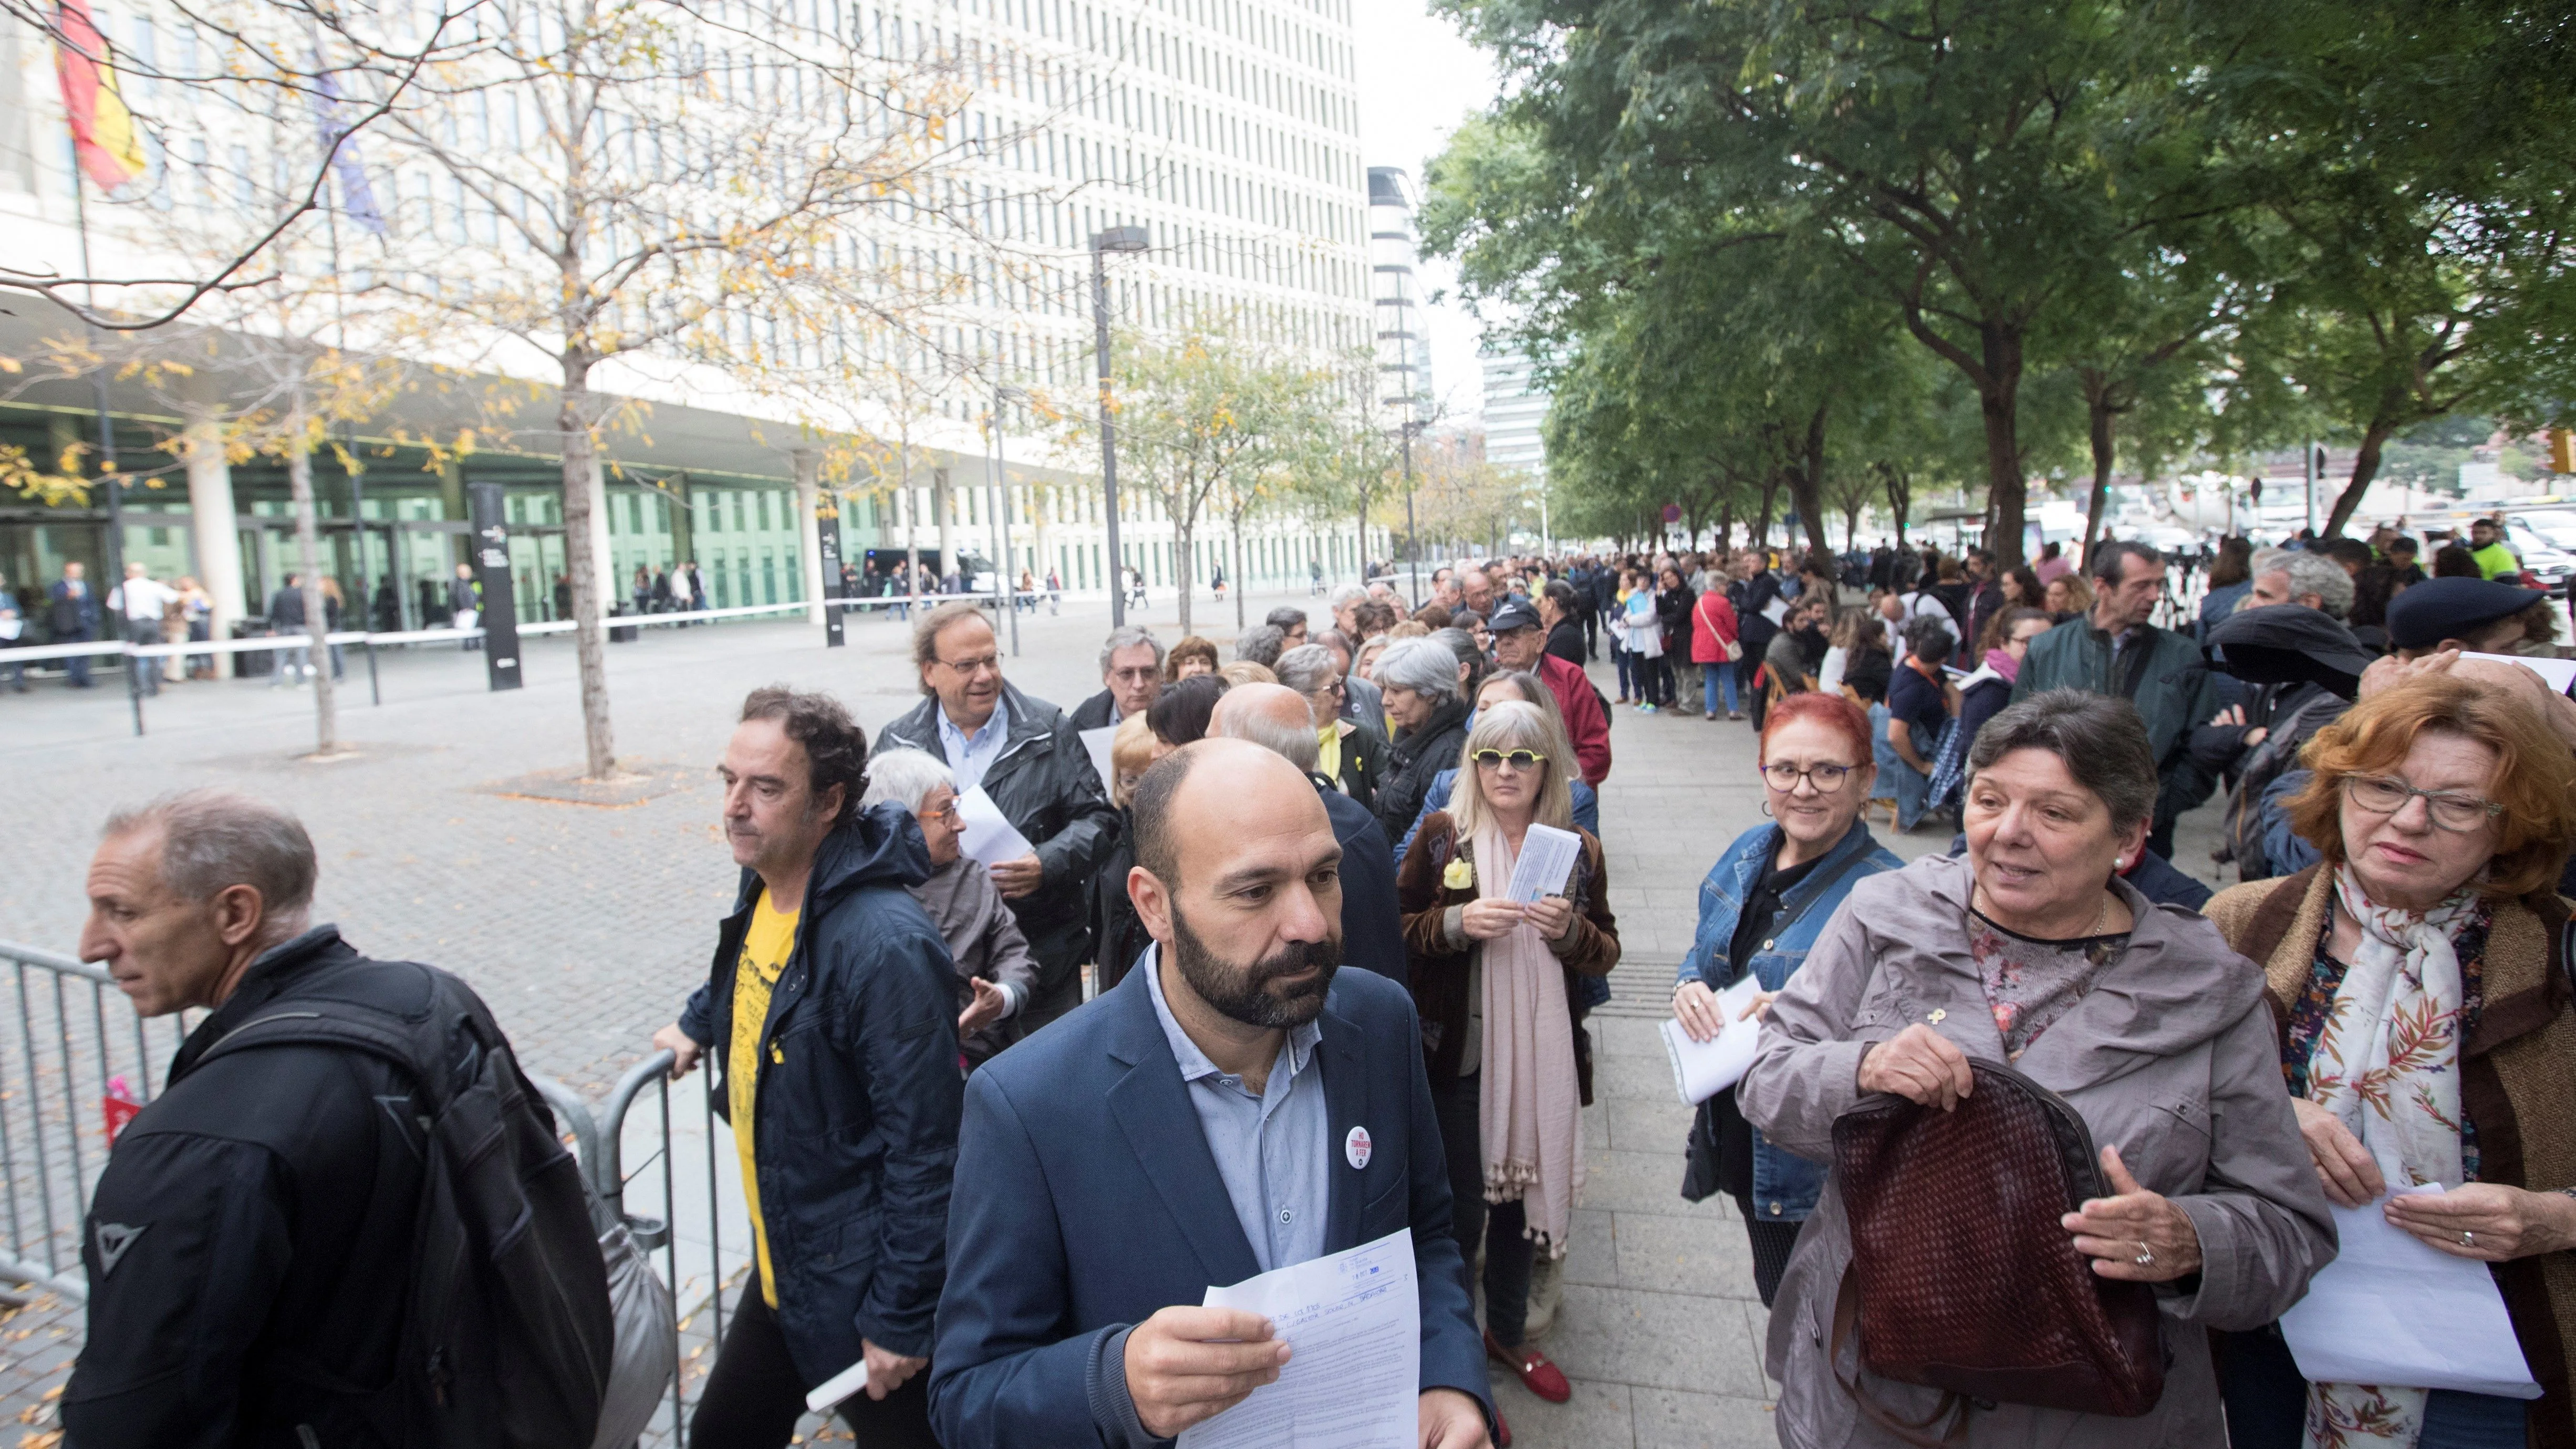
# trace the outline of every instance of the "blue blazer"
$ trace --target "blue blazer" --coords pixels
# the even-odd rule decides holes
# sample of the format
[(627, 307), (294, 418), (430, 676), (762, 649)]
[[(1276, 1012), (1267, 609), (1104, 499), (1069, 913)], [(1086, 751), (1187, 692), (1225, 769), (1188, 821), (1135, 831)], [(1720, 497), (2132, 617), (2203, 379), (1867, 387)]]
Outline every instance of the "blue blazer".
[[(1139, 1444), (1122, 1369), (1126, 1330), (1164, 1306), (1201, 1304), (1206, 1288), (1253, 1278), (1260, 1268), (1236, 1218), (1141, 971), (1130, 971), (1115, 989), (989, 1061), (970, 1078), (949, 1220), (949, 1253), (929, 1386), (933, 1424), (946, 1449), (1026, 1449)], [(1420, 1386), (1463, 1390), (1492, 1410), (1481, 1340), (1451, 1219), (1451, 1195), (1412, 1005), (1404, 986), (1361, 970), (1339, 972), (1318, 1023), (1332, 1148), (1325, 1252), (1339, 1252), (1409, 1226), (1415, 1246), (1421, 1317)], [(1365, 1126), (1374, 1147), (1363, 1169), (1351, 1169), (1342, 1147), (1352, 1126)]]

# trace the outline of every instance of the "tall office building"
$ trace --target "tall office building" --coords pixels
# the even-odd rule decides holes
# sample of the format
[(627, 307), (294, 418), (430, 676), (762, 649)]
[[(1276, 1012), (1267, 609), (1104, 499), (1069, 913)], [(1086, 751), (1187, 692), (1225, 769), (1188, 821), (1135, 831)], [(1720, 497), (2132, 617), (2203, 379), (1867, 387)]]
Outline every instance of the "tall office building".
[(1430, 421), (1435, 407), (1426, 316), (1416, 270), (1419, 258), (1415, 218), (1417, 197), (1410, 177), (1402, 169), (1382, 166), (1368, 168), (1368, 245), (1375, 324), (1375, 347), (1379, 377), (1378, 400), (1392, 426)]
[[(1366, 171), (1359, 157), (1351, 0), (726, 0), (709, 12), (672, 6), (673, 50), (694, 56), (688, 103), (604, 119), (605, 151), (651, 186), (702, 162), (670, 116), (799, 114), (828, 106), (823, 76), (799, 73), (795, 37), (860, 56), (928, 58), (953, 88), (966, 154), (919, 185), (922, 200), (974, 221), (980, 256), (958, 235), (880, 215), (828, 243), (850, 255), (930, 251), (956, 281), (938, 327), (943, 347), (1064, 411), (1081, 411), (1093, 387), (1090, 238), (1111, 226), (1143, 226), (1150, 250), (1111, 261), (1111, 299), (1119, 325), (1164, 331), (1202, 322), (1321, 360), (1368, 344), (1372, 311)], [(813, 515), (798, 499), (799, 427), (740, 378), (649, 354), (594, 376), (594, 385), (650, 405), (651, 423), (609, 435), (604, 516), (614, 598), (636, 570), (696, 557), (719, 605), (808, 601), (817, 582)], [(839, 509), (844, 557), (946, 547), (1091, 589), (1110, 578), (1095, 454), (1041, 434), (1025, 401), (1003, 406), (1007, 487), (993, 487), (982, 423), (994, 403), (980, 384), (949, 386), (917, 422), (909, 477)], [(149, 253), (145, 237), (199, 217), (237, 221), (308, 174), (316, 150), (299, 125), (262, 128), (145, 69), (190, 69), (209, 40), (167, 0), (100, 0), (97, 23), (138, 74), (125, 90), (150, 128), (148, 172), (105, 199), (92, 185), (85, 214), (104, 270)], [(439, 608), (432, 588), (462, 548), (466, 483), (506, 485), (525, 615), (545, 618), (563, 557), (558, 465), (543, 427), (457, 458), (421, 448), (435, 404), (402, 397), (351, 430), (364, 460), (365, 575), (392, 582), (407, 622)], [(243, 596), (218, 606), (238, 615), (275, 588), (290, 549), (283, 466), (202, 451), (173, 467), (170, 406), (138, 385), (118, 384), (108, 403), (120, 454), (163, 464), (170, 484), (129, 500), (123, 547), (162, 574), (205, 573), (233, 540)], [(0, 218), (18, 244), (17, 264), (81, 274), (74, 168), (50, 48), (30, 31), (0, 27)], [(393, 251), (478, 249), (478, 265), (543, 269), (488, 203), (382, 129), (357, 137)], [(105, 510), (68, 503), (0, 512), (0, 575), (50, 579), (68, 559), (102, 562)], [(0, 407), (0, 442), (46, 460), (94, 428), (86, 379), (26, 386)], [(1239, 582), (1304, 580), (1311, 560), (1348, 577), (1358, 541), (1279, 518), (1249, 536)], [(539, 111), (499, 86), (472, 92), (447, 133), (503, 163), (543, 134)], [(1124, 560), (1164, 587), (1179, 573), (1172, 523), (1143, 489), (1121, 489)], [(332, 573), (358, 579), (352, 481), (328, 458), (317, 467)], [(24, 354), (63, 321), (28, 305), (0, 318), (0, 355)], [(727, 317), (745, 349), (817, 346), (765, 317)], [(519, 0), (495, 13), (544, 37), (546, 0)], [(1226, 544), (1204, 519), (1192, 577), (1206, 581)]]
[(1487, 460), (1500, 468), (1525, 472), (1542, 484), (1548, 471), (1543, 430), (1552, 397), (1532, 387), (1532, 363), (1520, 353), (1487, 351), (1480, 355), (1483, 385), (1483, 412)]

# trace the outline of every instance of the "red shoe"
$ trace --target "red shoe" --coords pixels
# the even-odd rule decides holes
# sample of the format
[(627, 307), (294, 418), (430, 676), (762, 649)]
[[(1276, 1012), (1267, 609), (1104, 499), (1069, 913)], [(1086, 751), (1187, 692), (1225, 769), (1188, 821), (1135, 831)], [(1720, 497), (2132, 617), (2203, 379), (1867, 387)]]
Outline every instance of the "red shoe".
[(1511, 1368), (1525, 1388), (1538, 1397), (1549, 1402), (1563, 1404), (1571, 1399), (1571, 1387), (1563, 1373), (1542, 1353), (1527, 1347), (1515, 1352), (1502, 1347), (1488, 1329), (1484, 1336), (1484, 1345), (1489, 1357)]
[(1511, 1430), (1501, 1411), (1497, 1408), (1494, 1415), (1496, 1433), (1494, 1439), (1495, 1449), (1511, 1449), (1513, 1441)]

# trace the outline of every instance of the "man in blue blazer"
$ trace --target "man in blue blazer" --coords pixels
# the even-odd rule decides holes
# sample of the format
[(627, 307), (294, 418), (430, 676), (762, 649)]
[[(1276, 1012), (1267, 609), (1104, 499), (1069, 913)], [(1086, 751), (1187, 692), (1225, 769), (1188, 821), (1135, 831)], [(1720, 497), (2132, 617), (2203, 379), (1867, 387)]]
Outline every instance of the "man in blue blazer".
[(1403, 989), (1367, 972), (1341, 973), (1339, 845), (1322, 801), (1293, 764), (1245, 740), (1207, 739), (1174, 752), (1139, 779), (1132, 806), (1138, 860), (1127, 887), (1154, 944), (1114, 990), (986, 1064), (969, 1080), (930, 1390), (934, 1425), (946, 1449), (1030, 1449), (1054, 1445), (1144, 1449), (1224, 1411), (1272, 1380), (1293, 1349), (1257, 1314), (1197, 1307), (1207, 1290), (1409, 1229), (1415, 1251), (1421, 1322), (1419, 1422), (1421, 1449), (1486, 1449), (1491, 1397), (1462, 1264), (1450, 1226), (1450, 1195), (1411, 1002)]

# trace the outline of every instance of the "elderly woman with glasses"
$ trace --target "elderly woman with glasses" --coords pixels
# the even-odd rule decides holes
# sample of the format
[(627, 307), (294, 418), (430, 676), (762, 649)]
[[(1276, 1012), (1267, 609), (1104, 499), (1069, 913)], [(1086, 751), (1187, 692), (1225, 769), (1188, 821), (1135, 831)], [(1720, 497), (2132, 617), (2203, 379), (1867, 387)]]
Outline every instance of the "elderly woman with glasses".
[[(1847, 1334), (1831, 1331), (1854, 1255), (1842, 1175), (1831, 1169), (1781, 1278), (1767, 1342), (1767, 1372), (1781, 1383), (1776, 1422), (1783, 1445), (1890, 1448), (1907, 1442), (2118, 1449), (2227, 1443), (2206, 1329), (2245, 1329), (2274, 1321), (2335, 1251), (2332, 1221), (2282, 1085), (2260, 978), (2199, 915), (2152, 904), (2118, 874), (2144, 846), (2159, 782), (2143, 721), (2129, 701), (2076, 690), (2043, 691), (1996, 714), (1968, 753), (1964, 859), (1933, 855), (1858, 881), (1771, 1005), (1737, 1101), (1748, 1123), (1787, 1152), (1829, 1161), (1836, 1120), (1876, 1093), (1947, 1111), (1978, 1090), (1971, 1061), (2009, 1066), (2065, 1101), (2099, 1145), (2097, 1191), (2051, 1228), (2022, 1234), (2009, 1247), (2098, 1277), (2152, 1285), (2162, 1320), (2163, 1391), (2143, 1416), (2120, 1417), (1994, 1398), (1962, 1398), (1874, 1373)], [(1853, 1278), (1861, 1314), (1872, 1313), (1873, 1284)], [(1885, 1427), (1891, 1420), (1924, 1426), (1913, 1438)]]
[[(2286, 879), (2243, 884), (2214, 897), (2206, 911), (2236, 949), (2262, 966), (2279, 1055), (2315, 1176), (2328, 1198), (2349, 1209), (2375, 1205), (2385, 1221), (2445, 1255), (2490, 1264), (2542, 1397), (2536, 1403), (2451, 1390), (2304, 1382), (2275, 1330), (2227, 1336), (2228, 1410), (2235, 1444), (2297, 1444), (2304, 1422), (2336, 1425), (2335, 1445), (2511, 1446), (2576, 1443), (2576, 1333), (2576, 1095), (2576, 1016), (2569, 1005), (2568, 903), (2555, 888), (2576, 833), (2576, 759), (2544, 712), (2571, 708), (2505, 666), (2502, 684), (2438, 671), (2374, 692), (2312, 739), (2302, 758), (2314, 773), (2290, 807), (2291, 825), (2322, 854), (2322, 862)], [(2396, 1195), (2432, 1183), (2442, 1191)]]
[[(1725, 1026), (1715, 994), (1750, 975), (1759, 985), (1741, 1015), (1758, 1019), (1795, 972), (1855, 884), (1903, 863), (1876, 841), (1861, 816), (1875, 777), (1868, 715), (1840, 694), (1808, 693), (1788, 696), (1769, 712), (1758, 748), (1763, 811), (1773, 822), (1744, 831), (1724, 852), (1701, 885), (1698, 928), (1674, 984), (1673, 1013), (1693, 1040), (1711, 1041)], [(1690, 1139), (1691, 1164), (1683, 1195), (1695, 1200), (1723, 1190), (1737, 1202), (1750, 1242), (1757, 1290), (1766, 1307), (1772, 1302), (1793, 1245), (1823, 1186), (1824, 1168), (1769, 1141), (1745, 1123), (1730, 1087), (1702, 1104)]]
[[(1579, 1108), (1590, 1100), (1589, 1051), (1576, 1023), (1580, 977), (1606, 975), (1620, 951), (1600, 842), (1572, 824), (1570, 785), (1580, 774), (1564, 732), (1531, 704), (1505, 701), (1485, 706), (1465, 743), (1450, 807), (1427, 818), (1399, 869), (1398, 894), (1427, 1072), (1447, 1154), (1454, 1201), (1453, 1224), (1467, 1260), (1485, 1250), (1486, 1349), (1541, 1398), (1564, 1403), (1572, 1391), (1562, 1372), (1524, 1341), (1534, 1254), (1563, 1257), (1584, 1169)], [(1527, 903), (1513, 899), (1508, 888), (1531, 831), (1540, 825), (1573, 833), (1580, 847), (1567, 875)]]
[(1018, 1038), (1014, 1019), (1035, 991), (1038, 971), (1017, 921), (982, 865), (961, 852), (962, 829), (953, 774), (943, 761), (921, 750), (901, 748), (876, 751), (867, 760), (867, 786), (860, 809), (893, 800), (913, 812), (927, 846), (930, 875), (908, 888), (942, 932), (957, 976), (960, 1013), (956, 1026), (962, 1055), (971, 1070)]
[(1310, 706), (1319, 739), (1318, 773), (1332, 780), (1342, 793), (1373, 811), (1380, 782), (1386, 778), (1389, 762), (1387, 745), (1375, 732), (1341, 716), (1347, 695), (1337, 653), (1325, 644), (1307, 644), (1282, 653), (1273, 668), (1279, 682), (1304, 696)]

